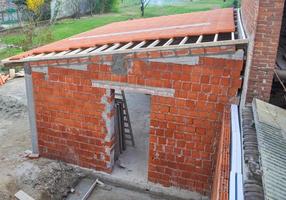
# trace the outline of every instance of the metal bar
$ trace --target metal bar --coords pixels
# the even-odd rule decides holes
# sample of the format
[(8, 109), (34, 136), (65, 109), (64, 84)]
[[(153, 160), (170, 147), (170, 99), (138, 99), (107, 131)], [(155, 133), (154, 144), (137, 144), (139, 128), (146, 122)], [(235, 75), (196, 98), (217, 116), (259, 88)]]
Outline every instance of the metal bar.
[(163, 45), (165, 47), (170, 45), (174, 40), (175, 39), (171, 38)]
[(89, 197), (91, 193), (94, 189), (97, 184), (98, 180), (97, 178), (95, 181), (91, 186), (87, 192), (81, 200), (87, 200)]
[(27, 62), (24, 67), (25, 73), (26, 92), (27, 98), (28, 109), (29, 117), (29, 121), (31, 133), (32, 147), (32, 153), (35, 154), (39, 154), (38, 142), (38, 138), (36, 122), (35, 105), (33, 92), (33, 88), (32, 73), (30, 65)]
[(145, 45), (146, 43), (146, 41), (143, 41), (141, 42), (131, 49), (138, 49)]
[(180, 43), (179, 42), (179, 46), (182, 45), (184, 45), (187, 41), (189, 38), (190, 37), (184, 37)]
[(147, 48), (152, 48), (156, 46), (158, 43), (159, 45), (160, 40), (156, 40), (150, 44)]

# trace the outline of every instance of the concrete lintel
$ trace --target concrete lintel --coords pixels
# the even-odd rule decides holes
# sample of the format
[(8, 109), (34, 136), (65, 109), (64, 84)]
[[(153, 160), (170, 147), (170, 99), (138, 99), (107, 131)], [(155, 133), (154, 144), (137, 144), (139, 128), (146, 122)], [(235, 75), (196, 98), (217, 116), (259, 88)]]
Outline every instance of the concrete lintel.
[(76, 70), (85, 71), (89, 70), (86, 68), (88, 68), (88, 64), (85, 64), (79, 63), (77, 64), (71, 64), (60, 66), (55, 66), (58, 68), (71, 69)]
[(243, 60), (244, 58), (244, 52), (241, 48), (240, 50), (238, 50), (233, 54), (234, 53), (228, 54), (224, 54), (208, 55), (202, 57), (218, 58), (233, 60)]
[(38, 137), (36, 123), (35, 104), (34, 100), (33, 89), (32, 75), (31, 72), (32, 72), (31, 68), (29, 64), (25, 64), (24, 68), (25, 72), (25, 76), (26, 90), (27, 100), (29, 117), (29, 121), (31, 133), (32, 146), (32, 150), (33, 154), (39, 154), (38, 141)]
[(184, 56), (184, 57), (162, 58), (153, 59), (149, 59), (149, 61), (153, 62), (170, 63), (180, 64), (189, 65), (195, 65), (199, 64), (199, 58), (200, 60), (199, 56)]
[(37, 67), (33, 67), (30, 69), (34, 72), (44, 73), (47, 74), (48, 72), (48, 67), (54, 67), (58, 68), (67, 69), (78, 70), (85, 71), (89, 70), (86, 68), (88, 68), (88, 64), (84, 64), (81, 63), (77, 64), (73, 64), (61, 65), (47, 66)]
[(124, 83), (109, 81), (103, 81), (93, 80), (92, 82), (92, 86), (94, 87), (110, 89), (121, 90), (129, 91), (138, 93), (142, 93), (146, 94), (162, 96), (169, 97), (173, 97), (175, 92), (175, 90), (174, 89), (164, 88), (152, 87), (148, 86), (144, 86), (132, 84)]
[(32, 66), (31, 71), (36, 72), (43, 73), (47, 74), (48, 72), (48, 67), (33, 67)]

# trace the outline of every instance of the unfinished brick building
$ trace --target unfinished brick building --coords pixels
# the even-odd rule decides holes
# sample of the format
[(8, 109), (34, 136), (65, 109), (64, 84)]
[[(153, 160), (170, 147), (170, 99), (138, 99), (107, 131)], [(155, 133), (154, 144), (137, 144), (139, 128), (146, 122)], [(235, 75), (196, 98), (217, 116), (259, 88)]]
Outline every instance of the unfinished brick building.
[[(148, 181), (168, 187), (173, 186), (196, 192), (202, 195), (210, 195), (215, 171), (219, 174), (229, 171), (229, 165), (225, 164), (221, 168), (221, 162), (226, 162), (220, 157), (229, 143), (223, 144), (224, 140), (221, 135), (229, 138), (229, 111), (231, 103), (238, 103), (237, 97), (242, 85), (241, 75), (243, 70), (244, 51), (242, 49), (247, 41), (240, 32), (241, 26), (239, 13), (230, 8), (203, 12), (136, 20), (114, 23), (34, 50), (5, 60), (6, 65), (24, 63), (33, 142), (33, 152), (47, 158), (56, 159), (105, 172), (112, 173), (114, 168), (116, 139), (115, 120), (117, 113), (114, 106), (116, 90), (148, 94), (151, 98), (150, 111), (149, 151), (148, 167)], [(215, 188), (221, 183), (216, 181)], [(219, 159), (217, 170), (214, 169)]]

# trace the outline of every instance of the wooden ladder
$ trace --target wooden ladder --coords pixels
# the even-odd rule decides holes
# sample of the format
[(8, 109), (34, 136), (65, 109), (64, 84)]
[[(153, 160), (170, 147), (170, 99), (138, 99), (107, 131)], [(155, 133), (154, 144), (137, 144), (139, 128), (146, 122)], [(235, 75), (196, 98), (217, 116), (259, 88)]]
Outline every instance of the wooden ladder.
[[(123, 139), (125, 144), (126, 144), (127, 141), (131, 141), (133, 147), (135, 147), (134, 135), (133, 134), (130, 118), (128, 110), (127, 103), (124, 91), (122, 89), (121, 93), (116, 93), (116, 98), (122, 100), (122, 110), (123, 110), (121, 119), (124, 121), (122, 122), (123, 128)], [(118, 96), (120, 97), (122, 98), (118, 98)], [(127, 145), (123, 145), (125, 146)]]

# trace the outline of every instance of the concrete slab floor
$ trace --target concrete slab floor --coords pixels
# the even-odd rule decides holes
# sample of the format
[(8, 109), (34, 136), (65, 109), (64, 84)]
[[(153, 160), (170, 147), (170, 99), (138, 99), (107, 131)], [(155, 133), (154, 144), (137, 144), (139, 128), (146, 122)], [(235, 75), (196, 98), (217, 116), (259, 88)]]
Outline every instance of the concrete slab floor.
[(168, 200), (165, 198), (163, 198), (159, 196), (148, 193), (137, 192), (137, 191), (126, 189), (119, 187), (111, 186), (109, 190), (104, 189), (106, 188), (100, 187), (96, 187), (91, 195), (88, 200), (137, 200)]
[(149, 143), (150, 117), (150, 96), (148, 95), (136, 93), (129, 93), (125, 92), (126, 96), (127, 104), (131, 120), (131, 124), (133, 131), (135, 142), (135, 147), (128, 145), (126, 150), (120, 155), (119, 159), (121, 164), (125, 166), (126, 168), (119, 167), (118, 162), (116, 163), (112, 176), (136, 182), (147, 183), (148, 165)]

